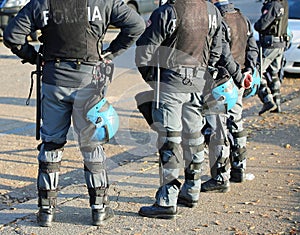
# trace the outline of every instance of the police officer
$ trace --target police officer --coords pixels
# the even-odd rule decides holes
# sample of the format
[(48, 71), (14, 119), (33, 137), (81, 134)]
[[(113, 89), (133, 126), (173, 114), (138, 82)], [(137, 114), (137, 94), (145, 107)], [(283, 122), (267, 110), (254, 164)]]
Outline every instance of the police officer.
[[(230, 135), (229, 139), (225, 136), (216, 140), (212, 139), (209, 144), (209, 154), (212, 178), (201, 185), (201, 192), (212, 191), (227, 192), (230, 188), (230, 181), (235, 182), (242, 182), (245, 180), (246, 158), (246, 146), (247, 134), (243, 127), (242, 114), (243, 106), (242, 101), (245, 88), (250, 88), (252, 81), (252, 75), (255, 69), (258, 55), (258, 50), (249, 19), (242, 14), (239, 9), (235, 8), (234, 5), (225, 0), (211, 0), (219, 9), (223, 17), (223, 49), (221, 58), (218, 64), (224, 66), (235, 80), (235, 84), (239, 87), (239, 91), (237, 103), (228, 111), (227, 115), (218, 114), (219, 122), (216, 121), (216, 117), (209, 116), (207, 117), (212, 129), (227, 129), (222, 125), (227, 125)], [(228, 156), (230, 146), (230, 165)], [(236, 62), (232, 62), (231, 56)], [(214, 130), (218, 133), (221, 130)], [(219, 123), (219, 126), (215, 125)]]
[(258, 115), (260, 115), (268, 111), (281, 112), (280, 102), (281, 100), (281, 96), (280, 92), (281, 84), (278, 73), (282, 65), (281, 61), (282, 61), (284, 50), (287, 44), (288, 36), (287, 32), (288, 20), (288, 4), (287, 0), (265, 0), (261, 10), (262, 14), (261, 16), (254, 25), (255, 30), (259, 31), (260, 37), (260, 43), (262, 47), (262, 59), (261, 64), (263, 74), (268, 70), (271, 75), (271, 79), (269, 79), (264, 75), (261, 81), (261, 84), (258, 95), (263, 104), (263, 106)]
[[(141, 207), (138, 213), (142, 216), (148, 217), (170, 219), (177, 215), (177, 202), (188, 207), (193, 207), (197, 205), (199, 198), (201, 182), (201, 168), (204, 158), (204, 150), (203, 146), (204, 138), (201, 131), (205, 121), (201, 114), (203, 107), (203, 88), (207, 79), (213, 79), (209, 76), (205, 77), (207, 65), (214, 66), (219, 59), (222, 49), (221, 15), (214, 5), (204, 0), (177, 0), (169, 1), (154, 11), (150, 17), (147, 28), (137, 42), (136, 55), (136, 64), (143, 78), (155, 91), (155, 103), (152, 107), (152, 116), (158, 132), (157, 146), (159, 150), (160, 166), (160, 180), (161, 184), (155, 196), (156, 200), (153, 205)], [(186, 177), (182, 186), (178, 179), (182, 167)], [(157, 67), (158, 62), (160, 73), (153, 72), (153, 67)], [(155, 80), (159, 79), (160, 83)]]
[[(98, 123), (88, 121), (87, 112), (96, 108), (107, 108), (106, 102), (103, 103), (103, 90), (105, 83), (100, 84), (96, 65), (99, 61), (108, 62), (131, 46), (144, 30), (145, 26), (143, 19), (120, 0), (111, 1), (89, 0), (31, 0), (6, 27), (4, 34), (4, 43), (15, 54), (26, 62), (36, 64), (38, 52), (27, 42), (26, 36), (37, 30), (41, 30), (40, 41), (44, 44), (40, 52), (43, 56), (42, 93), (42, 122), (41, 133), (42, 143), (38, 146), (39, 152), (38, 156), (39, 168), (37, 181), (38, 195), (38, 205), (39, 209), (38, 220), (40, 226), (50, 226), (55, 216), (60, 166), (69, 128), (70, 128), (72, 115), (75, 131), (78, 136), (79, 145), (84, 161), (84, 172), (90, 198), (89, 202), (92, 210), (92, 225), (101, 225), (113, 217), (114, 213), (109, 206), (108, 191), (109, 184), (105, 164), (106, 157), (102, 147), (103, 141), (98, 140), (94, 141)], [(120, 32), (115, 40), (113, 40), (105, 51), (102, 50), (102, 40), (110, 24), (120, 28)]]

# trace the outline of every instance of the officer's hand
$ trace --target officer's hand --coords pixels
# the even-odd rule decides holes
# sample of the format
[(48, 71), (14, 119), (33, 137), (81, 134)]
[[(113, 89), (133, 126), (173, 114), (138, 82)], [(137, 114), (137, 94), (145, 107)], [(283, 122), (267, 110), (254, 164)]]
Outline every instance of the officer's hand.
[(11, 51), (20, 58), (22, 59), (22, 63), (28, 63), (33, 64), (33, 65), (37, 63), (37, 59), (38, 53), (35, 49), (34, 46), (31, 45), (27, 43), (23, 45), (15, 45), (11, 46)]
[(111, 63), (113, 58), (113, 56), (111, 52), (109, 51), (103, 50), (105, 51), (102, 51), (101, 57), (104, 63)]
[(246, 89), (249, 89), (250, 88), (252, 84), (252, 79), (253, 81), (251, 73), (247, 72), (246, 72), (244, 73), (243, 74), (242, 86)]

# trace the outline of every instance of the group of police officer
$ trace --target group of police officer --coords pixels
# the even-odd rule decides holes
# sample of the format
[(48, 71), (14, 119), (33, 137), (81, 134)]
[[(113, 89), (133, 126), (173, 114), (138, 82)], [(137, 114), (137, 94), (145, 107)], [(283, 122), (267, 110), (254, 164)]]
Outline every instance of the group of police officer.
[[(255, 29), (261, 34), (262, 57), (260, 69), (262, 75), (268, 69), (273, 79), (269, 82), (261, 82), (257, 66), (259, 50), (249, 20), (227, 0), (193, 1), (168, 0), (166, 4), (155, 10), (149, 20), (146, 30), (137, 41), (136, 58), (136, 64), (143, 78), (153, 89), (153, 102), (148, 102), (137, 106), (148, 121), (150, 109), (152, 119), (149, 123), (158, 134), (157, 146), (159, 150), (160, 170), (160, 185), (155, 196), (154, 205), (141, 207), (139, 211), (140, 216), (169, 219), (175, 217), (177, 213), (177, 205), (181, 204), (188, 207), (195, 207), (198, 203), (200, 192), (212, 191), (217, 192), (226, 192), (230, 190), (230, 182), (241, 182), (245, 181), (247, 133), (243, 126), (242, 114), (243, 108), (243, 97), (247, 98), (258, 93), (263, 103), (260, 115), (268, 111), (275, 111), (280, 112), (280, 92), (278, 82), (279, 59), (281, 60), (286, 41), (288, 8), (286, 0), (271, 0), (265, 1), (262, 10), (262, 15), (255, 25)], [(208, 146), (211, 174), (211, 179), (201, 184), (201, 177), (205, 145)], [(184, 181), (182, 185), (178, 179), (181, 168), (184, 168)], [(271, 38), (272, 42), (268, 44), (262, 43), (264, 38)]]
[[(245, 181), (246, 157), (246, 135), (242, 119), (242, 97), (248, 97), (255, 94), (260, 82), (257, 69), (258, 50), (249, 21), (242, 13), (226, 0), (166, 0), (151, 14), (146, 27), (142, 18), (121, 0), (109, 1), (93, 0), (31, 0), (8, 25), (4, 33), (4, 44), (25, 62), (36, 64), (38, 55), (42, 55), (42, 93), (41, 100), (42, 112), (41, 143), (38, 147), (39, 172), (37, 182), (39, 211), (37, 217), (40, 226), (51, 226), (55, 216), (60, 164), (72, 119), (84, 162), (84, 171), (92, 212), (92, 225), (103, 225), (115, 215), (110, 207), (107, 190), (109, 185), (105, 163), (106, 158), (102, 145), (112, 138), (118, 127), (117, 114), (105, 98), (105, 90), (109, 83), (103, 73), (114, 58), (126, 50), (136, 41), (135, 61), (139, 72), (152, 89), (148, 95), (147, 102), (139, 101), (146, 93), (136, 97), (139, 109), (153, 129), (158, 133), (157, 146), (159, 151), (160, 177), (161, 184), (156, 193), (154, 205), (141, 207), (139, 211), (140, 216), (170, 219), (177, 215), (177, 203), (189, 207), (195, 207), (198, 203), (200, 192), (213, 191), (225, 192), (230, 190), (230, 182), (241, 182)], [(287, 26), (287, 0), (266, 0), (263, 6), (262, 15), (255, 25), (255, 29), (261, 34), (261, 44), (263, 51), (261, 66), (262, 73), (269, 69), (272, 76), (271, 82), (263, 78), (259, 90), (259, 96), (264, 103), (260, 114), (269, 111), (280, 111), (280, 88), (278, 77), (279, 62), (282, 58)], [(202, 184), (201, 178), (205, 146), (208, 146), (212, 178)], [(120, 32), (107, 48), (102, 48), (102, 40), (110, 24), (120, 28)], [(42, 46), (38, 52), (27, 40), (27, 35), (39, 29), (42, 33), (40, 39)], [(181, 169), (184, 169), (184, 180), (183, 184), (178, 180)]]

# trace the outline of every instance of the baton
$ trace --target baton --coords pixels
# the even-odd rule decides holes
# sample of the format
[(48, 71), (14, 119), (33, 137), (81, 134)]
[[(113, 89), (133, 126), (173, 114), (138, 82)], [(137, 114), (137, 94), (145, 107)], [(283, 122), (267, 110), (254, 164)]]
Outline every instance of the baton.
[(34, 71), (31, 73), (31, 77), (33, 77), (33, 75), (36, 75), (36, 140), (39, 140), (40, 138), (41, 117), (41, 83), (42, 71), (41, 66), (42, 60), (41, 62), (42, 57), (40, 53), (38, 53), (37, 60), (36, 71)]
[(260, 76), (261, 80), (263, 76), (263, 56), (261, 41), (262, 43), (262, 36), (260, 35), (259, 51), (260, 65)]
[[(155, 108), (158, 109), (159, 109), (159, 104), (160, 88), (160, 72), (159, 57), (159, 49), (157, 52), (157, 76), (156, 87), (155, 92), (156, 90), (156, 96), (155, 94), (156, 98), (154, 99), (156, 99), (156, 103)], [(162, 0), (159, 0), (159, 8), (162, 4)]]

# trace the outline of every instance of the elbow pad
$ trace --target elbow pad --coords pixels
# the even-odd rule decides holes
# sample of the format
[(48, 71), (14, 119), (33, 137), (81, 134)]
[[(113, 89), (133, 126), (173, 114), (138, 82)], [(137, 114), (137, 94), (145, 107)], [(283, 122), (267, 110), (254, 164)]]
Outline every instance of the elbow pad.
[(20, 58), (23, 59), (22, 63), (24, 63), (28, 62), (33, 65), (36, 64), (37, 57), (38, 53), (32, 45), (28, 44), (23, 44), (25, 45), (16, 45), (11, 47), (11, 51)]

